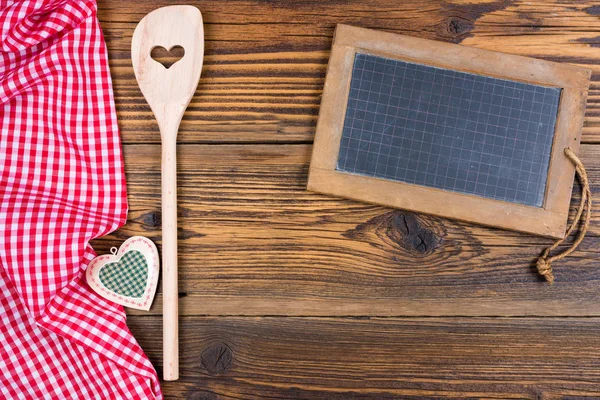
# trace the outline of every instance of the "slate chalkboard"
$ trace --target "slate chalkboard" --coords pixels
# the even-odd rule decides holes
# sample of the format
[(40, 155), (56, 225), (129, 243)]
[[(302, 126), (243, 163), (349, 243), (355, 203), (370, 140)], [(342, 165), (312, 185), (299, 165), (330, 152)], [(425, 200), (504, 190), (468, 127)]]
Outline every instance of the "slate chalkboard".
[(365, 54), (357, 53), (354, 60), (347, 106), (336, 169), (343, 172), (420, 185), (537, 207), (542, 207), (544, 198), (561, 89), (462, 72)]
[(570, 65), (340, 24), (336, 28), (325, 80), (307, 184), (307, 190), (370, 203), (557, 238), (565, 237), (571, 201), (577, 152), (579, 148), (591, 70)]

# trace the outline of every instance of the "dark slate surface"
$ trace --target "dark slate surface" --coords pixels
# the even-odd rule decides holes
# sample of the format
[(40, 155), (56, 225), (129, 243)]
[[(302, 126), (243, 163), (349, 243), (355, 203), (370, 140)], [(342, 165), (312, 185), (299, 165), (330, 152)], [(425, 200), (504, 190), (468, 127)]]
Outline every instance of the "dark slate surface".
[(542, 206), (543, 202), (560, 93), (560, 89), (522, 83), (404, 62), (357, 53), (354, 67), (337, 168), (345, 172), (405, 182), (538, 207)]

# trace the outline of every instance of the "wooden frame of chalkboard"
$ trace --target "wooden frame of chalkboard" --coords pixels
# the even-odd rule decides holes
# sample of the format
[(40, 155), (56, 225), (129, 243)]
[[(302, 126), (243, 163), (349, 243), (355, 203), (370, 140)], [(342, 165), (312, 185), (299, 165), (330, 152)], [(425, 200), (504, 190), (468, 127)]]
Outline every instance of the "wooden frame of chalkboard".
[[(328, 67), (316, 131), (308, 182), (308, 190), (377, 204), (405, 209), (501, 228), (531, 233), (556, 238), (563, 238), (566, 230), (575, 169), (564, 153), (565, 147), (578, 152), (591, 70), (574, 66), (458, 45), (344, 25), (337, 26)], [(508, 80), (560, 88), (561, 92), (548, 171), (543, 207), (536, 207), (408, 183), (348, 173), (336, 169), (346, 112), (355, 57), (357, 53), (371, 55)]]

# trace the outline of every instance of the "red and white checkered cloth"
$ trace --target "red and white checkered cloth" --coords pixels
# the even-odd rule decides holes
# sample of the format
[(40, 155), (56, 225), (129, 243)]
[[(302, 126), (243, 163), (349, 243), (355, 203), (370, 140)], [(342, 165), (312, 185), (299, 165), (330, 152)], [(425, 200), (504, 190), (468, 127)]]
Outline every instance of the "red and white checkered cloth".
[(126, 191), (120, 143), (105, 44), (97, 18), (95, 0), (0, 0), (0, 344), (0, 397), (12, 399), (112, 399), (162, 398), (156, 372), (128, 329), (123, 308), (99, 297), (85, 284), (84, 271), (88, 263), (95, 255), (88, 241), (115, 230), (125, 222), (127, 212)]

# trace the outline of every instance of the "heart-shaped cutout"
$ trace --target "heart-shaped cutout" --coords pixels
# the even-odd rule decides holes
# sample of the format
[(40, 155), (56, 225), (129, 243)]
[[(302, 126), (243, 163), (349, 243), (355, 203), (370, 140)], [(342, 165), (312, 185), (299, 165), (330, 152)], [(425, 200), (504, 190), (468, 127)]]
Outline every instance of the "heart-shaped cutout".
[(116, 247), (111, 250), (112, 255), (102, 255), (95, 258), (90, 262), (86, 271), (86, 279), (91, 288), (101, 296), (116, 303), (129, 307), (149, 311), (156, 291), (159, 272), (159, 256), (155, 244), (145, 237), (137, 236), (126, 240), (117, 251)]
[(152, 48), (150, 56), (155, 61), (163, 65), (167, 70), (174, 64), (183, 58), (185, 54), (185, 49), (181, 46), (177, 45), (172, 47), (168, 50), (161, 46), (156, 46)]

